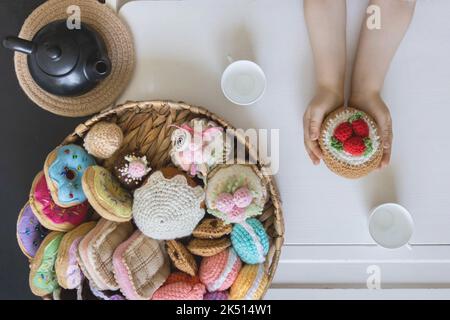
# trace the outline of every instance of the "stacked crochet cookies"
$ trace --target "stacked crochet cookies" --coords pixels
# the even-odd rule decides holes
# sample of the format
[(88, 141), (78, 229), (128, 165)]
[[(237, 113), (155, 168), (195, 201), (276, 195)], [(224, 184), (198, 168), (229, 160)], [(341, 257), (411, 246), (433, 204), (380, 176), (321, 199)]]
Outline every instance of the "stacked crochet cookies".
[(61, 145), (49, 154), (40, 173), (34, 179), (28, 201), (19, 215), (17, 226), (17, 236), (20, 248), (31, 261), (29, 281), (32, 292), (38, 296), (55, 299), (151, 300), (201, 300), (260, 299), (268, 287), (269, 277), (265, 264), (271, 242), (265, 228), (258, 218), (265, 213), (270, 196), (266, 180), (255, 164), (230, 164), (230, 148), (222, 126), (206, 118), (194, 118), (179, 125), (172, 125), (170, 132), (170, 164), (151, 169), (152, 160), (138, 148), (128, 149), (126, 133), (113, 121), (100, 121), (90, 128), (82, 142)]

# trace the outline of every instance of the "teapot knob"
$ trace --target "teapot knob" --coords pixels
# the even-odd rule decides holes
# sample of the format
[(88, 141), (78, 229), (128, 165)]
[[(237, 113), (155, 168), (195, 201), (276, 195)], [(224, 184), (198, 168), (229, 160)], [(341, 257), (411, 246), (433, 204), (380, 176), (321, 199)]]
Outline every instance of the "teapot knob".
[(49, 58), (53, 60), (56, 60), (61, 57), (62, 52), (60, 48), (56, 46), (47, 46), (46, 48), (46, 52)]

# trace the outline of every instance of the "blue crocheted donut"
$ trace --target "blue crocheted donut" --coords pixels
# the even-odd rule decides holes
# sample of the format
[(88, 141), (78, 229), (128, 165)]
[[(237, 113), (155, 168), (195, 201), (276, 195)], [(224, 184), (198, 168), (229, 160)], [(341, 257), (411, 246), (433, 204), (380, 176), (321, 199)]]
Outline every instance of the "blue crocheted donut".
[(231, 239), (233, 247), (241, 259), (243, 261), (248, 264), (258, 264), (264, 262), (269, 249), (269, 240), (265, 230), (260, 221), (254, 218), (251, 218), (242, 223), (234, 225), (231, 235)]
[(48, 173), (50, 178), (57, 188), (57, 201), (54, 199), (57, 204), (67, 207), (77, 205), (86, 201), (86, 197), (83, 191), (81, 180), (85, 170), (90, 166), (95, 165), (95, 161), (93, 157), (87, 153), (84, 149), (77, 145), (71, 145), (61, 146), (56, 151), (56, 155), (54, 161), (49, 164)]

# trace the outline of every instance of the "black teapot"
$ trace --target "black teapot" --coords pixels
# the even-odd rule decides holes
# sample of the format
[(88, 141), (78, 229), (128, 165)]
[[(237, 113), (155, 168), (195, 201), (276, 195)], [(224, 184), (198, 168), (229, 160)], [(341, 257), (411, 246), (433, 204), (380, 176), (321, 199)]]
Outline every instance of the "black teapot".
[(60, 96), (77, 96), (86, 93), (94, 88), (99, 82), (107, 77), (111, 71), (111, 64), (103, 39), (88, 25), (81, 23), (81, 28), (70, 30), (67, 26), (65, 20), (59, 20), (44, 26), (34, 37), (31, 41), (15, 37), (6, 37), (3, 41), (3, 47), (27, 54), (30, 73), (37, 84), (47, 92)]

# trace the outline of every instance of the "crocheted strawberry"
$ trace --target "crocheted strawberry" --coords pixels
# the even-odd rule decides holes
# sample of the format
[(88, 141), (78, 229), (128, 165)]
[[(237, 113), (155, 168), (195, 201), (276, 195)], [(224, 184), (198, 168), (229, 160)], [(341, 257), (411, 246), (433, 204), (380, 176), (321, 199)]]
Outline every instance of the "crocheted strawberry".
[(347, 122), (343, 122), (345, 123), (341, 123), (335, 130), (334, 133), (334, 137), (339, 141), (343, 143), (353, 135), (353, 129), (351, 124)]
[(369, 127), (365, 120), (361, 118), (352, 122), (352, 127), (355, 134), (360, 137), (365, 138), (369, 136)]
[(344, 142), (343, 149), (347, 152), (354, 156), (359, 156), (365, 153), (366, 149), (366, 146), (364, 141), (361, 137), (357, 136), (353, 136)]

